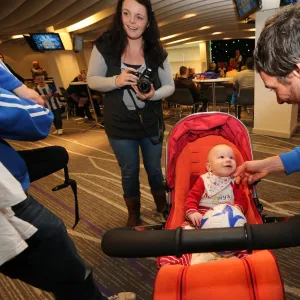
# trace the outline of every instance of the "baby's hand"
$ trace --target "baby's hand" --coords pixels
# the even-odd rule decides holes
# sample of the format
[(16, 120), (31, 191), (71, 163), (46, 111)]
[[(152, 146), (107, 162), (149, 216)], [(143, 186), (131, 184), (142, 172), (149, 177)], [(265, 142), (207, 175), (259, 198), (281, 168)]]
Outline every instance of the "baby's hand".
[(200, 227), (200, 224), (203, 217), (199, 212), (196, 212), (188, 214), (187, 218), (192, 222), (194, 226)]

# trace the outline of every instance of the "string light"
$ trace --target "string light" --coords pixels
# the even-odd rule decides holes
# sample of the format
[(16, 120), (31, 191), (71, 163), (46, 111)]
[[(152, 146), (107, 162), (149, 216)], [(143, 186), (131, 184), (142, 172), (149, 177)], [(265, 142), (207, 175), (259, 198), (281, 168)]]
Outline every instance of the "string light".
[(211, 56), (213, 60), (217, 63), (221, 61), (225, 61), (229, 62), (230, 58), (234, 58), (236, 50), (240, 50), (240, 52), (243, 58), (243, 63), (245, 63), (246, 59), (251, 56), (255, 46), (255, 41), (250, 39), (246, 39), (226, 40), (226, 41), (222, 39), (217, 41), (211, 42), (212, 47), (211, 48)]

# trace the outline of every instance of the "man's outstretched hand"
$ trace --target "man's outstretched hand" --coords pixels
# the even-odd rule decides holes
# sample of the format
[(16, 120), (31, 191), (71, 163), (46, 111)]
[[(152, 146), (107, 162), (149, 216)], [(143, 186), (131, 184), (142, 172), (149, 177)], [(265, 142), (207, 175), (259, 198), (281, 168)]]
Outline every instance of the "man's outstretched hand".
[(242, 182), (243, 183), (252, 184), (257, 181), (263, 178), (269, 174), (275, 172), (280, 172), (284, 171), (284, 167), (279, 156), (275, 156), (262, 160), (247, 161), (242, 164), (242, 165), (238, 167), (232, 176), (237, 178), (236, 179), (236, 183), (238, 184)]

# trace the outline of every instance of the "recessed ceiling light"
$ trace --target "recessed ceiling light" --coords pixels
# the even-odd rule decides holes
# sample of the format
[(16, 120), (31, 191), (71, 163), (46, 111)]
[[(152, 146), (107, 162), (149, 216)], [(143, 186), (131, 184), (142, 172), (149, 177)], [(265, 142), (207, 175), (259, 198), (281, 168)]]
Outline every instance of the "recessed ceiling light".
[(193, 38), (195, 37), (189, 37), (191, 38), (186, 38), (171, 42), (170, 42), (165, 45), (169, 45), (181, 42), (192, 39)]
[(173, 38), (180, 35), (181, 34), (172, 34), (174, 35), (170, 35), (165, 37), (160, 38), (161, 42), (162, 41)]
[(228, 40), (233, 39), (229, 37), (225, 37), (225, 38), (222, 39), (224, 40)]
[(211, 26), (204, 26), (200, 28), (199, 29), (199, 30), (203, 30), (211, 28)]
[(218, 35), (223, 33), (221, 32), (216, 32), (212, 33), (212, 35)]
[(186, 15), (182, 17), (182, 19), (186, 19), (191, 18), (196, 16), (197, 15), (193, 13), (191, 14), (186, 14)]
[(185, 43), (186, 44), (191, 44), (203, 42), (203, 40), (198, 40), (200, 41), (196, 41)]
[(255, 39), (255, 36), (251, 36), (249, 37), (247, 38), (249, 39)]
[(247, 29), (247, 31), (256, 31), (256, 28), (250, 28), (252, 29)]
[(10, 38), (15, 39), (23, 38), (23, 35), (14, 35)]

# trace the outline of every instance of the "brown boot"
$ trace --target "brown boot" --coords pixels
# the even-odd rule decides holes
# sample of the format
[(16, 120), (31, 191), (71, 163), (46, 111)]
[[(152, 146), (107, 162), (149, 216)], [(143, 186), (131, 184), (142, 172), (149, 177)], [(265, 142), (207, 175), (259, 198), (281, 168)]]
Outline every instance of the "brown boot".
[(134, 227), (139, 225), (140, 223), (140, 205), (141, 207), (140, 200), (140, 196), (135, 196), (137, 197), (130, 197), (126, 198), (124, 197), (125, 202), (127, 206), (128, 212), (128, 217), (127, 226), (130, 227)]
[(152, 194), (156, 205), (157, 211), (157, 212), (162, 213), (166, 212), (167, 210), (166, 192), (166, 191), (162, 189), (162, 190), (155, 191), (151, 191)]

